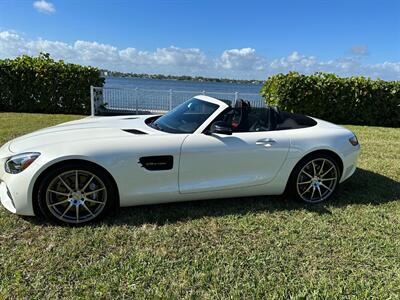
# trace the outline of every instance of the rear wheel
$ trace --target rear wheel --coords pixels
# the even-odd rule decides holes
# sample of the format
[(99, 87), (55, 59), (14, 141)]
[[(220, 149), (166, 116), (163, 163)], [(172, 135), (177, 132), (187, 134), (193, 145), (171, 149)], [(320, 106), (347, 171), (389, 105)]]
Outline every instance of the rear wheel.
[(43, 179), (38, 190), (38, 202), (41, 212), (48, 218), (59, 223), (74, 224), (81, 224), (98, 220), (105, 216), (114, 206), (115, 200), (115, 191), (112, 182), (107, 174), (99, 168), (94, 167), (90, 165), (86, 165), (75, 163), (68, 163), (56, 169), (51, 170)]
[(340, 170), (335, 159), (329, 155), (325, 154), (315, 154), (304, 159), (296, 166), (291, 175), (288, 188), (290, 193), (298, 199), (308, 203), (318, 203), (328, 199), (333, 194), (337, 187), (340, 177)]

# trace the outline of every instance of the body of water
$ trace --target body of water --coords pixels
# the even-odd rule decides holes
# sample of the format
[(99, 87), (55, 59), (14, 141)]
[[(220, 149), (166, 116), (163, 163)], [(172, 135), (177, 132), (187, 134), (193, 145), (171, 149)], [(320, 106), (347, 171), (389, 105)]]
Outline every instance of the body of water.
[(242, 84), (236, 83), (214, 82), (183, 81), (181, 80), (161, 80), (155, 79), (133, 78), (111, 77), (106, 77), (105, 87), (120, 88), (137, 88), (151, 90), (168, 90), (170, 89), (180, 91), (197, 91), (199, 92), (204, 91), (228, 93), (232, 93), (236, 92), (243, 93), (259, 94), (262, 84)]
[(163, 80), (135, 78), (107, 77), (102, 94), (102, 101), (107, 104), (107, 108), (111, 110), (124, 110), (142, 112), (162, 112), (167, 111), (189, 99), (204, 92), (206, 95), (223, 100), (228, 100), (234, 103), (236, 99), (240, 98), (250, 101), (253, 106), (264, 106), (265, 102), (259, 94), (262, 84), (246, 84), (218, 82), (206, 82), (171, 80)]

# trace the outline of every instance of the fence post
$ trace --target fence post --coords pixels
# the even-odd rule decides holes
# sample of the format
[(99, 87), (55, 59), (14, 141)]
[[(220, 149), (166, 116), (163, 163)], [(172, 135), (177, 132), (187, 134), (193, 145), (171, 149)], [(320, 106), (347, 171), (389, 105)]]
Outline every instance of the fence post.
[(169, 91), (169, 110), (172, 110), (172, 102), (173, 92), (171, 88)]
[(135, 101), (136, 115), (138, 115), (138, 89), (136, 86), (135, 91)]
[(91, 109), (91, 116), (94, 116), (95, 115), (94, 108), (95, 110), (94, 101), (94, 89), (92, 85), (90, 87), (90, 93)]

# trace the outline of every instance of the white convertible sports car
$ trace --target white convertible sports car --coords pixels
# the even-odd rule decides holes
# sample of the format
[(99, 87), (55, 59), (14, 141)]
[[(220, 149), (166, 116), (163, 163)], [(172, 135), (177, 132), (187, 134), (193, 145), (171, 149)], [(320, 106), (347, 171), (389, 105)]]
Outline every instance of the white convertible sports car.
[(146, 204), (204, 199), (264, 195), (279, 195), (285, 192), (308, 203), (318, 203), (330, 197), (338, 185), (354, 173), (360, 148), (356, 136), (347, 129), (315, 118), (280, 111), (275, 107), (251, 108), (248, 102), (239, 99), (233, 108), (229, 102), (206, 96), (196, 96), (162, 116), (141, 116), (91, 117), (40, 130), (10, 141), (0, 148), (0, 195), (3, 206), (11, 212), (22, 215), (42, 215), (56, 222), (78, 224), (100, 219), (114, 208)]

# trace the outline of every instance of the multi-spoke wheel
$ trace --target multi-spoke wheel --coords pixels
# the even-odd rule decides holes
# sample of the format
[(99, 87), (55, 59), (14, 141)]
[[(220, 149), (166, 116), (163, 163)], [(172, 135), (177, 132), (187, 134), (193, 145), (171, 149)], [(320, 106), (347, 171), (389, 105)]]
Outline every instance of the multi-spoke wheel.
[(331, 196), (337, 187), (340, 177), (340, 171), (336, 161), (331, 156), (323, 154), (311, 156), (299, 163), (294, 170), (290, 179), (288, 188), (300, 199), (308, 203), (317, 203), (325, 200)]
[(101, 170), (89, 165), (75, 164), (69, 164), (60, 167), (49, 172), (42, 182), (38, 194), (39, 206), (44, 215), (58, 222), (73, 224), (82, 224), (102, 217), (109, 209), (115, 198), (113, 186), (108, 176)]

